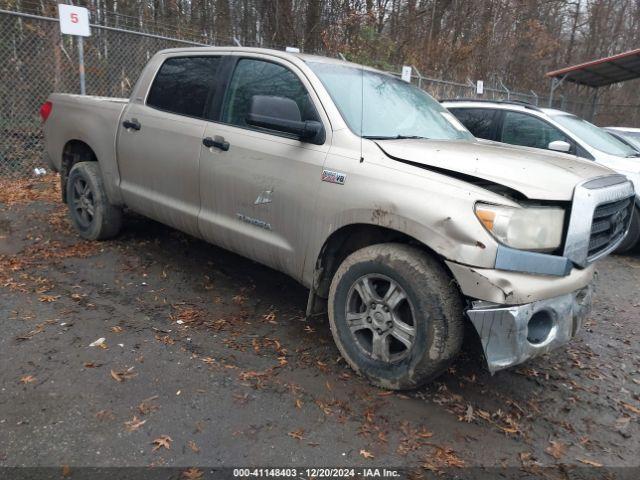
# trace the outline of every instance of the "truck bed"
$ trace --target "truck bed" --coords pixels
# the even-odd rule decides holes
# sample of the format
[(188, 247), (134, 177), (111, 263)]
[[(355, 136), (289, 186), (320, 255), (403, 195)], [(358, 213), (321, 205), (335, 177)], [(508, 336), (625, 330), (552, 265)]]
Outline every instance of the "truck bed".
[[(47, 162), (53, 170), (60, 171), (65, 147), (71, 142), (76, 141), (91, 145), (97, 158), (100, 158), (100, 167), (105, 175), (117, 182), (119, 178), (116, 157), (116, 137), (122, 114), (129, 100), (125, 98), (80, 95), (74, 94), (54, 93), (49, 96), (48, 101), (52, 103), (52, 111), (44, 126), (44, 130)], [(109, 182), (109, 194), (117, 194), (112, 188), (113, 182)]]

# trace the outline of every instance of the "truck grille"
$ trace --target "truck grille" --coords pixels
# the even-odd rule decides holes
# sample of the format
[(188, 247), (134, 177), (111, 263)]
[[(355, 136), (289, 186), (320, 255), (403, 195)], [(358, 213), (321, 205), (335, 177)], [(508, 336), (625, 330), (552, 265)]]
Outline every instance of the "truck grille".
[(633, 198), (627, 198), (625, 199), (600, 205), (596, 208), (594, 212), (588, 249), (588, 259), (590, 259), (606, 249), (611, 245), (619, 240), (626, 231), (633, 211)]

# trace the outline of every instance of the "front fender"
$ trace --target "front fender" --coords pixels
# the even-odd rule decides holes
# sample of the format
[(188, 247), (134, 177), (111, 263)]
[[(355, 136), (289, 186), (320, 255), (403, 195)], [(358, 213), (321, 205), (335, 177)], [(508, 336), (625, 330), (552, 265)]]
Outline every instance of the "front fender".
[(334, 149), (327, 157), (324, 169), (341, 173), (344, 180), (341, 184), (322, 181), (318, 189), (315, 213), (309, 229), (308, 240), (301, 282), (308, 286), (313, 285), (315, 269), (325, 243), (341, 229), (351, 225), (374, 225), (397, 231), (414, 239), (445, 259), (482, 268), (494, 268), (498, 245), (474, 215), (474, 206), (477, 201), (510, 205), (512, 201), (498, 194), (461, 180), (389, 159), (374, 145), (364, 154), (365, 160), (342, 154), (342, 150)]
[(466, 217), (465, 213), (420, 211), (422, 218), (418, 219), (396, 213), (397, 206), (389, 204), (379, 204), (367, 209), (363, 208), (348, 209), (340, 212), (324, 225), (323, 234), (312, 237), (304, 268), (303, 283), (308, 286), (312, 285), (316, 265), (324, 247), (331, 237), (346, 227), (369, 226), (378, 226), (404, 234), (414, 239), (445, 259), (454, 259), (461, 263), (474, 265), (483, 268), (494, 268), (497, 246), (475, 218), (470, 219), (479, 224), (477, 227)]

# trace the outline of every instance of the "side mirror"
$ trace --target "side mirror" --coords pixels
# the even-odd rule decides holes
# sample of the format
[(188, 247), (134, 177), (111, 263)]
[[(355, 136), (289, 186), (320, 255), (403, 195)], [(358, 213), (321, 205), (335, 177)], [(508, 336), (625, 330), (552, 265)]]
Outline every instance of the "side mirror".
[(246, 118), (247, 124), (253, 126), (290, 134), (297, 136), (300, 140), (307, 141), (311, 143), (320, 144), (324, 143), (324, 131), (322, 123), (317, 121), (302, 121), (300, 110), (296, 102), (289, 98), (274, 96), (256, 95), (252, 97), (249, 112)]
[(567, 142), (559, 140), (555, 140), (557, 141), (553, 141), (548, 144), (548, 149), (551, 150), (565, 153), (570, 151), (571, 147), (571, 145)]

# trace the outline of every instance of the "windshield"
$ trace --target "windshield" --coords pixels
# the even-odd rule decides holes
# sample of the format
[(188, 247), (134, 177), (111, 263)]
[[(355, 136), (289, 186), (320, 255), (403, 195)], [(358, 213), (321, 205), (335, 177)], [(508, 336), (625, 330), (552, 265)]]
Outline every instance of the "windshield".
[(605, 153), (616, 156), (625, 157), (632, 157), (638, 155), (632, 148), (610, 135), (605, 131), (581, 118), (573, 115), (559, 114), (561, 115), (553, 115), (553, 119), (572, 133), (577, 137), (592, 147)]
[(615, 133), (624, 139), (633, 147), (640, 153), (640, 132), (633, 132), (616, 130)]
[(416, 138), (474, 140), (470, 132), (449, 112), (425, 92), (410, 84), (388, 75), (360, 68), (321, 62), (308, 62), (309, 66), (320, 79), (332, 98), (345, 121), (353, 132), (366, 138), (381, 139)]

